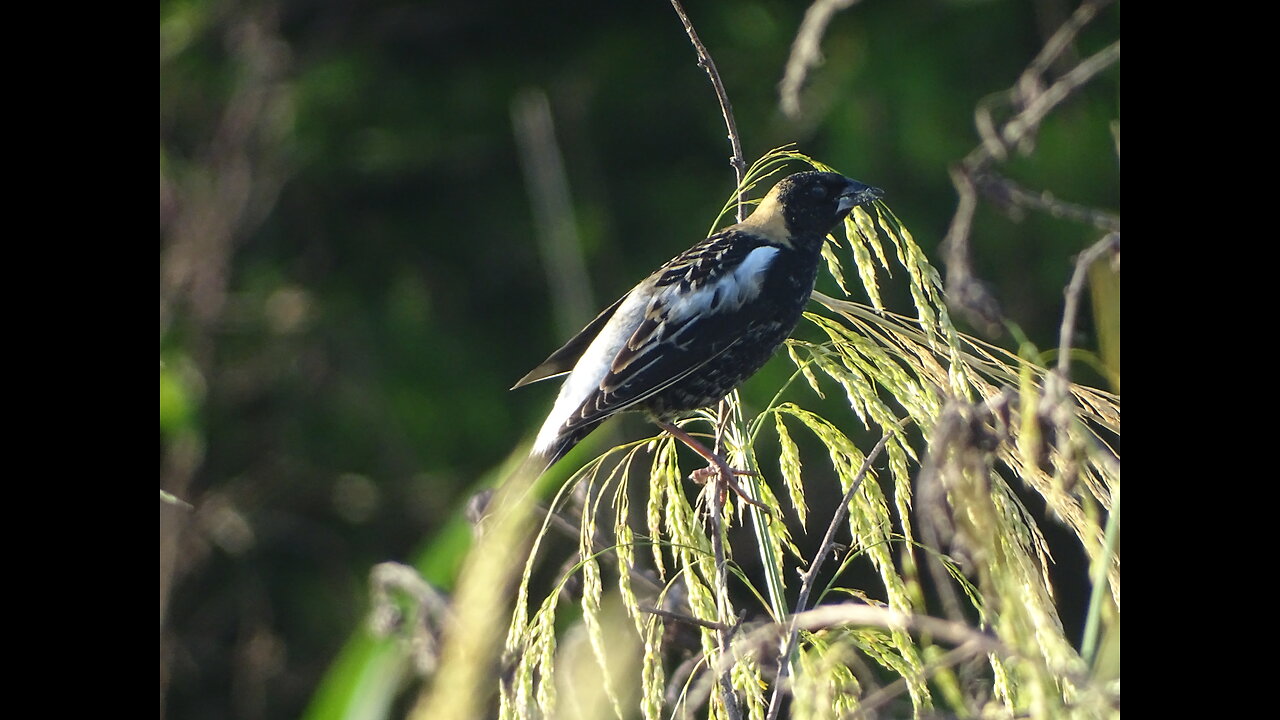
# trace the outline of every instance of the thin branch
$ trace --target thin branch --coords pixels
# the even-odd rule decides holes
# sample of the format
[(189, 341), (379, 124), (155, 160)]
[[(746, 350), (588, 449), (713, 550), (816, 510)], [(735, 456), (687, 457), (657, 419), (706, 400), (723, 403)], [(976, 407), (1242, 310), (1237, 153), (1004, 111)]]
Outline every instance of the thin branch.
[(1017, 86), (1022, 94), (1027, 97), (1037, 94), (1041, 91), (1042, 85), (1041, 78), (1055, 61), (1069, 48), (1081, 29), (1091, 21), (1101, 9), (1110, 4), (1114, 0), (1086, 0), (1074, 11), (1071, 17), (1056, 30), (1020, 77)]
[(1082, 224), (1090, 225), (1105, 232), (1120, 232), (1120, 216), (1106, 211), (1057, 199), (1047, 190), (1037, 192), (1025, 187), (994, 172), (989, 172), (973, 179), (984, 196), (997, 203), (1009, 207), (1023, 207), (1043, 212), (1049, 216)]
[[(787, 639), (780, 658), (780, 668), (775, 682), (767, 716), (768, 720), (776, 720), (781, 706), (782, 689), (790, 673), (791, 657), (798, 641), (799, 617), (804, 612), (821, 566), (833, 548), (836, 534), (848, 512), (848, 506), (860, 488), (873, 463), (885, 448), (892, 435), (887, 429), (883, 436), (867, 455), (840, 503), (837, 507), (817, 552), (807, 571), (803, 575), (795, 612), (792, 617)], [(910, 418), (904, 418), (896, 427), (901, 428)]]
[(958, 196), (958, 205), (943, 243), (946, 255), (946, 292), (948, 304), (965, 312), (966, 316), (987, 335), (993, 335), (998, 332), (1002, 315), (998, 302), (986, 287), (972, 275), (969, 260), (969, 241), (973, 219), (977, 205), (977, 194), (971, 174), (959, 166), (951, 169), (951, 178)]
[[(734, 613), (728, 595), (728, 577), (725, 551), (721, 529), (724, 518), (724, 503), (725, 495), (717, 484), (707, 486), (711, 495), (710, 504), (710, 514), (711, 536), (715, 565), (718, 615), (722, 618), (734, 617)], [(722, 698), (727, 714), (731, 720), (740, 720), (741, 714), (727, 665), (718, 675)], [(727, 657), (730, 651), (731, 631), (724, 627), (717, 629), (718, 654), (722, 658)], [(734, 482), (731, 478), (722, 478), (722, 482)]]
[[(926, 636), (960, 648), (968, 648), (967, 652), (993, 655), (1005, 658), (1020, 658), (1016, 649), (1004, 645), (998, 637), (974, 628), (963, 622), (956, 622), (930, 616), (907, 613), (884, 607), (851, 602), (824, 606), (795, 614), (785, 622), (769, 622), (756, 625), (735, 644), (733, 657), (721, 657), (713, 659), (710, 670), (721, 673), (740, 657), (758, 657), (766, 647), (776, 642), (782, 632), (794, 632), (798, 629), (814, 632), (820, 630), (852, 626), (876, 627), (894, 631), (899, 630)], [(775, 704), (771, 704), (769, 717), (776, 717)], [(1073, 680), (1084, 681), (1073, 676)]]
[[(698, 57), (698, 63), (707, 73), (715, 91), (725, 123), (732, 152), (730, 163), (735, 172), (736, 186), (739, 190), (736, 217), (740, 223), (745, 217), (745, 198), (741, 191), (746, 171), (746, 165), (731, 104), (714, 62), (706, 48), (701, 41), (680, 1), (670, 0), (681, 21)], [(725, 467), (720, 462), (721, 482), (711, 488), (710, 514), (711, 536), (714, 557), (718, 611), (721, 618), (734, 617), (728, 596), (726, 559), (722, 535), (724, 503), (720, 485), (725, 484), (736, 487), (733, 477), (725, 472)], [(741, 719), (741, 713), (727, 667), (717, 674), (727, 717), (733, 720)], [(730, 632), (724, 628), (717, 631), (719, 656), (724, 659), (729, 652)], [(718, 449), (720, 443), (723, 425), (717, 433), (716, 445)]]
[[(886, 704), (896, 697), (907, 691), (907, 684), (905, 678), (900, 677), (889, 684), (863, 697), (850, 717), (854, 718), (875, 717), (874, 713), (875, 709)], [(966, 642), (940, 656), (924, 668), (922, 674), (927, 677), (940, 670), (963, 662), (983, 653), (983, 648), (974, 643)]]
[(709, 621), (688, 615), (668, 611), (648, 606), (639, 606), (641, 611), (662, 617), (670, 619), (674, 621), (684, 623), (718, 631), (733, 631), (734, 627), (723, 623)]
[[(1070, 391), (1071, 340), (1075, 330), (1081, 297), (1090, 267), (1106, 254), (1119, 251), (1120, 233), (1109, 233), (1084, 251), (1077, 258), (1071, 280), (1065, 290), (1065, 305), (1059, 332), (1058, 360), (1055, 369), (1046, 375), (1043, 398), (1039, 411), (1041, 415), (1054, 425), (1056, 436), (1067, 437), (1069, 424), (1075, 419), (1075, 408)], [(1109, 467), (1118, 472), (1118, 460), (1112, 463), (1113, 454), (1108, 450), (1100, 455)]]
[[(680, 19), (688, 35), (698, 57), (698, 64), (707, 72), (718, 99), (727, 130), (732, 152), (730, 163), (735, 172), (737, 186), (741, 186), (745, 177), (746, 165), (738, 132), (731, 104), (713, 60), (700, 39), (679, 0), (671, 0), (672, 5)], [(736, 217), (739, 222), (745, 218), (745, 197), (739, 192)]]
[[(447, 597), (429, 583), (411, 566), (393, 562), (385, 562), (374, 566), (369, 575), (370, 596), (369, 629), (379, 637), (395, 636), (405, 644), (419, 676), (428, 676), (438, 667), (440, 630), (446, 622), (454, 622), (454, 615)], [(412, 602), (413, 611), (406, 615), (397, 600), (403, 596)]]
[(793, 617), (793, 621), (800, 629), (811, 631), (835, 627), (852, 626), (870, 626), (893, 630), (899, 629), (926, 635), (956, 646), (971, 645), (984, 653), (992, 653), (1006, 658), (1014, 653), (994, 636), (975, 629), (966, 624), (925, 615), (910, 614), (884, 607), (854, 603), (843, 603), (832, 605), (826, 605), (800, 613)]
[(1089, 269), (1095, 262), (1106, 254), (1113, 251), (1118, 252), (1120, 244), (1120, 233), (1109, 233), (1078, 256), (1073, 275), (1065, 293), (1066, 302), (1059, 334), (1059, 348), (1057, 372), (1064, 380), (1069, 376), (1071, 338), (1074, 333), (1080, 298)]
[(925, 555), (925, 564), (945, 615), (956, 623), (965, 620), (962, 605), (940, 556), (944, 546), (950, 544), (955, 528), (947, 509), (952, 506), (948, 503), (941, 475), (946, 464), (955, 460), (953, 450), (958, 453), (964, 446), (962, 435), (967, 423), (958, 401), (952, 400), (945, 405), (932, 429), (929, 446), (917, 477), (915, 508), (919, 518), (918, 527), (924, 546), (935, 550)]
[[(1046, 91), (1043, 77), (1050, 67), (1071, 45), (1082, 28), (1095, 17), (1100, 9), (1110, 4), (1112, 0), (1098, 0), (1083, 3), (1053, 34), (1010, 89), (992, 96), (979, 103), (975, 116), (976, 125), (991, 156), (1004, 161), (1007, 147), (1001, 140), (999, 133), (995, 132), (996, 125), (991, 116), (991, 107), (1010, 103), (1025, 110), (1038, 102), (1053, 89)], [(1056, 101), (1059, 102), (1072, 92), (1073, 88)], [(1030, 129), (1034, 131), (1039, 124), (1038, 119)], [(1061, 87), (1051, 92), (1056, 93), (1066, 89)], [(1118, 58), (1118, 41), (1114, 46)]]
[(1039, 126), (1048, 112), (1070, 96), (1099, 73), (1120, 60), (1120, 41), (1118, 40), (1094, 55), (1083, 61), (1042, 93), (1024, 110), (1004, 125), (1001, 135), (1006, 146), (1013, 146), (1029, 133)]
[(811, 69), (821, 62), (821, 41), (834, 15), (854, 4), (860, 0), (816, 0), (808, 9), (797, 32), (782, 79), (779, 84), (780, 106), (784, 113), (795, 120), (801, 116), (800, 92)]
[[(708, 450), (673, 423), (655, 420), (655, 424), (696, 452), (711, 463), (710, 468), (720, 477), (717, 482), (707, 484), (706, 492), (710, 493), (709, 510), (710, 537), (712, 546), (715, 570), (715, 586), (717, 602), (717, 614), (721, 619), (735, 616), (728, 595), (728, 571), (722, 533), (724, 518), (724, 499), (729, 488), (733, 488), (747, 501), (756, 502), (738, 489), (732, 473), (722, 456)], [(723, 701), (731, 718), (740, 718), (740, 714), (727, 670), (718, 677), (722, 692)], [(717, 635), (718, 651), (722, 657), (729, 655), (730, 633), (722, 628)]]
[[(1091, 0), (1086, 2), (1057, 30), (1023, 72), (1012, 88), (979, 101), (975, 111), (975, 124), (982, 141), (951, 171), (952, 179), (959, 201), (945, 240), (948, 303), (989, 334), (998, 332), (1002, 315), (994, 298), (975, 277), (970, 266), (969, 239), (978, 193), (1006, 206), (1011, 204), (1047, 213), (1052, 216), (1092, 225), (1104, 230), (1118, 232), (1119, 217), (1104, 211), (1058, 200), (1048, 193), (1029, 190), (1001, 177), (992, 170), (993, 164), (1007, 159), (1012, 149), (1027, 150), (1041, 123), (1050, 112), (1100, 73), (1120, 60), (1120, 41), (1116, 41), (1076, 65), (1050, 85), (1042, 79), (1050, 67), (1070, 46), (1078, 34), (1111, 0)], [(993, 108), (1007, 105), (1019, 108), (1017, 114), (1000, 125), (994, 119)]]

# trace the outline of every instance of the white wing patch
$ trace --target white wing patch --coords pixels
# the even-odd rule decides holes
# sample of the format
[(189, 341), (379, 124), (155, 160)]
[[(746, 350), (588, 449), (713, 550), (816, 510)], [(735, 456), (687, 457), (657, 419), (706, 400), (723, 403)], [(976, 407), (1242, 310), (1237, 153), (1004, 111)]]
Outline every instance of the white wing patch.
[(779, 251), (776, 247), (764, 246), (752, 250), (733, 272), (706, 284), (686, 294), (679, 294), (678, 285), (667, 287), (651, 301), (651, 307), (655, 304), (666, 304), (669, 309), (669, 322), (677, 323), (699, 315), (735, 311), (754, 299), (760, 294), (766, 272)]

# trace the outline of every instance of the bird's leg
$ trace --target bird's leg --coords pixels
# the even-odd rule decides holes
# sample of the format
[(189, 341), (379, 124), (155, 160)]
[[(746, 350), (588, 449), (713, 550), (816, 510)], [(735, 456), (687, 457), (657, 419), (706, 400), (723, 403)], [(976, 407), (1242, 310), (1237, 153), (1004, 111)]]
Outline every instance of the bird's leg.
[(708, 449), (689, 434), (672, 423), (659, 420), (654, 420), (657, 425), (700, 455), (711, 464), (706, 468), (694, 471), (689, 477), (696, 482), (706, 482), (712, 475), (719, 474), (721, 482), (746, 502), (759, 508), (768, 509), (765, 505), (749, 496), (733, 479), (735, 475), (748, 476), (759, 475), (755, 472), (733, 469), (722, 456)]
[(715, 437), (715, 442), (713, 450), (718, 456), (721, 451), (721, 444), (730, 420), (731, 406), (728, 395), (721, 399), (717, 406), (717, 421)]

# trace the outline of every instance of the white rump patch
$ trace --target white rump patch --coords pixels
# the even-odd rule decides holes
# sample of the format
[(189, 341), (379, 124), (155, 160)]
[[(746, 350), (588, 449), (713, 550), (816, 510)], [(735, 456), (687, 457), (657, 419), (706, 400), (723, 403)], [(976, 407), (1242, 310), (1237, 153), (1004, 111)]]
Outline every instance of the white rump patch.
[(575, 414), (591, 394), (598, 388), (610, 369), (612, 362), (644, 318), (645, 306), (643, 294), (639, 294), (633, 289), (579, 359), (561, 387), (555, 403), (539, 432), (534, 445), (534, 453), (545, 454), (551, 452), (556, 446), (560, 431), (566, 421)]

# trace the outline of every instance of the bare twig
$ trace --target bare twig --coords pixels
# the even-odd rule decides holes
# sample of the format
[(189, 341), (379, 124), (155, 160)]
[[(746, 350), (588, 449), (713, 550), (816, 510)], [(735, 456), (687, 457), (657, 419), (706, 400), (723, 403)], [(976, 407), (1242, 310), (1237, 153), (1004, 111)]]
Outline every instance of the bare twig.
[(1110, 4), (1114, 0), (1086, 0), (1073, 12), (1072, 16), (1055, 31), (1020, 77), (1017, 86), (1021, 95), (1029, 98), (1040, 93), (1043, 86), (1041, 79), (1055, 61), (1068, 49), (1080, 30), (1092, 20), (1100, 10)]
[[(904, 631), (929, 637), (962, 648), (971, 654), (992, 654), (999, 657), (1019, 657), (1017, 650), (1006, 646), (995, 636), (974, 628), (963, 622), (956, 622), (930, 616), (907, 613), (884, 607), (851, 602), (824, 606), (794, 614), (786, 622), (769, 622), (756, 625), (742, 635), (739, 642), (735, 643), (733, 656), (714, 658), (711, 663), (713, 672), (722, 672), (740, 657), (750, 656), (759, 657), (767, 647), (774, 645), (782, 633), (793, 633), (798, 629), (812, 632), (826, 629), (853, 626), (877, 627), (892, 631)], [(769, 717), (777, 717), (772, 704)]]
[[(851, 718), (875, 717), (874, 713), (876, 709), (886, 704), (907, 690), (906, 679), (901, 677), (887, 685), (863, 697), (859, 703)], [(961, 663), (984, 652), (979, 644), (972, 642), (966, 642), (942, 655), (925, 667), (922, 674), (926, 677), (944, 668)]]
[[(887, 429), (883, 436), (867, 455), (834, 514), (821, 543), (808, 569), (803, 575), (795, 612), (791, 619), (787, 639), (781, 654), (779, 672), (775, 682), (767, 716), (768, 720), (775, 720), (780, 710), (783, 685), (790, 673), (791, 657), (798, 641), (799, 617), (804, 612), (821, 566), (833, 548), (836, 534), (848, 512), (848, 505), (860, 488), (873, 463), (886, 446), (893, 434)], [(901, 428), (910, 418), (904, 418), (896, 427)]]
[[(680, 0), (670, 0), (681, 21), (698, 57), (698, 63), (707, 73), (715, 91), (725, 123), (732, 152), (730, 163), (735, 173), (736, 187), (741, 188), (745, 177), (746, 165), (730, 101), (712, 58), (698, 36)], [(710, 514), (711, 536), (715, 565), (717, 604), (721, 619), (734, 616), (728, 595), (726, 560), (722, 535), (724, 508), (723, 496), (718, 486), (711, 489)], [(742, 717), (727, 668), (717, 676), (727, 716), (734, 720)], [(729, 651), (730, 631), (720, 628), (718, 634), (718, 650), (721, 657), (726, 657)], [(736, 217), (739, 222), (745, 218), (745, 198), (739, 190)], [(736, 486), (733, 476), (723, 477), (725, 468), (721, 467), (721, 483)], [(723, 428), (722, 424), (717, 433), (716, 446), (718, 451)]]
[[(1062, 321), (1059, 330), (1059, 341), (1057, 365), (1045, 378), (1044, 393), (1039, 412), (1053, 426), (1056, 437), (1068, 437), (1070, 424), (1076, 417), (1076, 406), (1070, 391), (1071, 340), (1075, 330), (1081, 296), (1090, 267), (1106, 254), (1119, 251), (1120, 233), (1109, 233), (1079, 255), (1070, 281), (1065, 291), (1065, 304)], [(1118, 463), (1109, 449), (1099, 455), (1108, 466), (1118, 471)]]
[[(724, 495), (717, 484), (708, 487), (711, 496), (710, 503), (711, 538), (715, 564), (717, 607), (719, 618), (735, 617), (728, 594), (728, 576), (724, 544), (721, 530), (724, 519)], [(727, 665), (718, 675), (722, 699), (726, 709), (726, 714), (733, 720), (741, 719), (741, 713), (733, 688)], [(723, 659), (730, 653), (731, 630), (722, 626), (717, 631), (718, 654)], [(722, 482), (733, 482), (733, 478), (722, 478)]]
[(990, 172), (973, 179), (978, 183), (981, 193), (996, 203), (1011, 207), (1022, 207), (1044, 212), (1052, 217), (1089, 225), (1106, 232), (1120, 232), (1120, 217), (1115, 214), (1099, 209), (1059, 200), (1048, 191), (1034, 191), (1025, 187), (994, 172)]
[[(956, 530), (947, 511), (946, 493), (940, 477), (941, 465), (947, 461), (953, 448), (960, 444), (959, 436), (965, 420), (953, 401), (945, 406), (933, 429), (927, 455), (918, 475), (916, 506), (919, 517), (918, 528), (925, 547), (941, 552)], [(964, 617), (961, 603), (941, 559), (933, 552), (925, 554), (925, 563), (945, 616), (954, 621), (961, 621)]]
[(1105, 236), (1078, 256), (1072, 278), (1065, 292), (1066, 300), (1059, 336), (1059, 350), (1057, 372), (1064, 380), (1069, 376), (1071, 339), (1074, 332), (1080, 299), (1089, 268), (1099, 259), (1109, 252), (1119, 252), (1120, 236), (1116, 231)]
[[(741, 186), (745, 175), (746, 165), (731, 104), (713, 60), (698, 36), (681, 3), (677, 0), (670, 0), (687, 33), (698, 57), (698, 64), (707, 72), (717, 96), (726, 126), (732, 151), (729, 164), (734, 168), (737, 185)], [(745, 218), (745, 198), (739, 193), (736, 218), (739, 222)]]
[(1024, 137), (1038, 127), (1049, 112), (1099, 73), (1120, 60), (1120, 41), (1118, 40), (1082, 62), (1039, 95), (1022, 112), (1006, 123), (1001, 133), (1001, 138), (1007, 148), (1018, 143)]
[(796, 616), (800, 629), (812, 631), (825, 628), (858, 625), (881, 627), (887, 629), (900, 629), (925, 634), (951, 644), (958, 645), (971, 644), (982, 651), (1004, 657), (1011, 655), (1011, 650), (1007, 648), (994, 636), (975, 629), (968, 625), (925, 615), (909, 614), (887, 608), (857, 603), (844, 603), (824, 606), (803, 612)]
[(958, 205), (943, 243), (945, 251), (947, 272), (946, 281), (946, 293), (950, 304), (966, 311), (966, 315), (988, 335), (996, 334), (999, 329), (999, 322), (1002, 315), (997, 301), (984, 285), (973, 276), (969, 261), (969, 241), (973, 219), (977, 205), (977, 194), (970, 174), (960, 167), (951, 169), (951, 177), (958, 196)]
[[(1052, 64), (1070, 45), (1082, 28), (1096, 16), (1097, 10), (1112, 0), (1083, 4), (1054, 34), (1019, 77), (1013, 88), (991, 96), (979, 103), (975, 111), (975, 122), (984, 142), (970, 154), (968, 161), (982, 161), (981, 154), (988, 159), (1005, 160), (1008, 149), (1020, 143), (1037, 129), (1046, 113), (1068, 97), (1099, 72), (1119, 60), (1119, 41), (1076, 66), (1051, 86), (1046, 88), (1043, 76)], [(992, 108), (1008, 104), (1021, 109), (1018, 115), (998, 129), (992, 117)]]
[[(439, 657), (439, 636), (441, 627), (447, 622), (453, 622), (453, 613), (448, 603), (448, 598), (427, 582), (414, 567), (394, 562), (385, 562), (374, 566), (370, 573), (370, 599), (371, 605), (368, 622), (371, 630), (380, 637), (397, 636), (406, 643), (418, 674), (422, 676), (430, 675), (436, 669)], [(402, 596), (412, 601), (412, 611), (406, 615), (397, 599)]]
[(670, 619), (674, 621), (684, 623), (718, 631), (732, 631), (735, 627), (722, 623), (705, 620), (688, 615), (668, 611), (646, 606), (641, 606), (640, 610), (651, 614)]
[[(982, 141), (952, 171), (952, 179), (959, 201), (945, 240), (947, 267), (947, 290), (949, 303), (989, 334), (997, 333), (1002, 315), (994, 298), (973, 274), (970, 263), (969, 238), (978, 193), (999, 203), (1027, 208), (1072, 221), (1090, 224), (1104, 230), (1118, 232), (1119, 218), (1111, 213), (1059, 200), (1048, 193), (1029, 190), (998, 175), (992, 168), (995, 163), (1005, 161), (1014, 148), (1026, 153), (1044, 118), (1056, 107), (1103, 71), (1120, 61), (1120, 44), (1118, 40), (1077, 64), (1051, 84), (1043, 77), (1069, 47), (1080, 31), (1110, 0), (1091, 0), (1086, 2), (1057, 30), (1023, 72), (1013, 87), (979, 102), (975, 110), (975, 124)], [(992, 108), (1012, 105), (1019, 111), (1004, 123), (995, 122)]]
[(910, 614), (884, 607), (855, 603), (843, 603), (823, 606), (800, 613), (793, 617), (794, 624), (801, 629), (811, 631), (828, 628), (855, 625), (880, 627), (891, 630), (899, 629), (927, 635), (950, 644), (959, 646), (968, 644), (985, 653), (992, 653), (1005, 658), (1013, 653), (994, 636), (975, 629), (965, 623), (951, 621), (926, 615)]
[(794, 119), (801, 116), (800, 95), (809, 71), (821, 62), (821, 41), (831, 20), (835, 14), (855, 4), (858, 0), (816, 0), (808, 9), (797, 32), (785, 70), (783, 78), (779, 84), (780, 106), (784, 113)]

